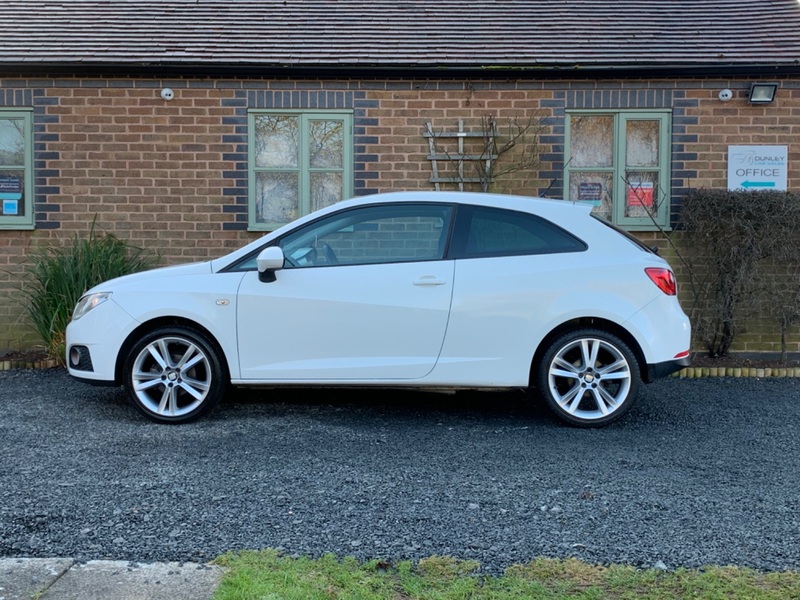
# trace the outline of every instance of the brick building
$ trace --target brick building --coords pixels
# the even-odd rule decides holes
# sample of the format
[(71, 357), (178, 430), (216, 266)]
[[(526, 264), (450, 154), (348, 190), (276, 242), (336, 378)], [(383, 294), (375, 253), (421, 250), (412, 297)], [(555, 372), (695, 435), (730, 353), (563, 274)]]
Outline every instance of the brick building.
[[(470, 144), (485, 139), (487, 117), (502, 125), (535, 122), (540, 132), (536, 166), (497, 179), (493, 190), (592, 201), (606, 217), (656, 243), (674, 223), (684, 195), (693, 187), (727, 187), (729, 145), (786, 147), (788, 190), (800, 190), (800, 5), (796, 0), (622, 1), (385, 2), (325, 1), (110, 0), (12, 1), (4, 9), (5, 29), (0, 51), (0, 349), (31, 347), (37, 340), (24, 321), (16, 290), (31, 248), (86, 234), (94, 218), (98, 229), (160, 252), (165, 264), (213, 258), (298, 215), (348, 196), (403, 189), (433, 189), (471, 182), (470, 174), (452, 175), (453, 155), (470, 155)], [(752, 102), (753, 83), (776, 84), (772, 102)], [(770, 342), (760, 338), (741, 349), (771, 349)], [(654, 220), (641, 208), (656, 197)], [(800, 350), (800, 338), (789, 349)]]

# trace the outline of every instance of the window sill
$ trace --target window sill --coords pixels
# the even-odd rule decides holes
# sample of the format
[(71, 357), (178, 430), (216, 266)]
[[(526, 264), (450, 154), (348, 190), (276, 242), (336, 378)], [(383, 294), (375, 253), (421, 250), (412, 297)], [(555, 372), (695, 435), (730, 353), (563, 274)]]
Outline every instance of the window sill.
[(0, 231), (31, 231), (35, 230), (35, 225), (31, 224), (12, 224), (0, 223)]

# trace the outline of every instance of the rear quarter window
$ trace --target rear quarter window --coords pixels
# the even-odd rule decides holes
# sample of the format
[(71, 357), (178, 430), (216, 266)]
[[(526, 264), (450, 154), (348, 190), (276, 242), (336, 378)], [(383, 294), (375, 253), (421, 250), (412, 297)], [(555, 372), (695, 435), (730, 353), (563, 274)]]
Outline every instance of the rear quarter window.
[(532, 214), (509, 210), (481, 207), (464, 206), (459, 207), (457, 233), (454, 242), (454, 251), (457, 256), (468, 258), (499, 256), (544, 254), (586, 251), (587, 246), (584, 242), (569, 232), (547, 220)]

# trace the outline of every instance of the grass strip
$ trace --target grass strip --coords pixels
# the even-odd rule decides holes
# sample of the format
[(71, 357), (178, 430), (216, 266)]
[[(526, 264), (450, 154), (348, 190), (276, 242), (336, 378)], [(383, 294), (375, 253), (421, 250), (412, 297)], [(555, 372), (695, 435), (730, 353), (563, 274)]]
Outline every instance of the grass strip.
[(794, 571), (763, 573), (746, 568), (711, 566), (696, 570), (680, 569), (674, 571), (646, 570), (621, 565), (601, 566), (588, 564), (572, 558), (564, 560), (538, 558), (527, 564), (510, 566), (502, 576), (489, 576), (480, 573), (480, 563), (448, 557), (433, 556), (414, 563), (408, 561), (392, 564), (378, 559), (362, 563), (352, 557), (338, 558), (330, 554), (316, 559), (306, 557), (292, 558), (271, 550), (228, 553), (214, 561), (228, 569), (214, 596), (214, 600), (502, 600), (510, 599), (541, 600), (577, 599), (656, 600), (675, 598), (778, 600), (800, 599), (800, 573)]

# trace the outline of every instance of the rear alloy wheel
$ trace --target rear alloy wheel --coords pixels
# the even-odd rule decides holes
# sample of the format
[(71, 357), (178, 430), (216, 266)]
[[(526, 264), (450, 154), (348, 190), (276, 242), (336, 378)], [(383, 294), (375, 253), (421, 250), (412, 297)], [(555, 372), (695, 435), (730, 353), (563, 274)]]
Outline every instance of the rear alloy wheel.
[(130, 398), (138, 410), (149, 419), (161, 423), (185, 423), (196, 419), (214, 408), (219, 402), (224, 394), (227, 383), (220, 358), (211, 343), (198, 331), (182, 327), (168, 327), (152, 331), (135, 344), (126, 358), (124, 383)]
[(618, 419), (630, 409), (637, 396), (641, 380), (639, 365), (633, 353), (621, 339), (604, 331), (595, 329), (582, 329), (565, 334), (553, 342), (546, 352), (539, 367), (538, 382), (540, 393), (553, 411), (562, 419), (574, 425), (585, 427), (595, 427), (608, 424)]

